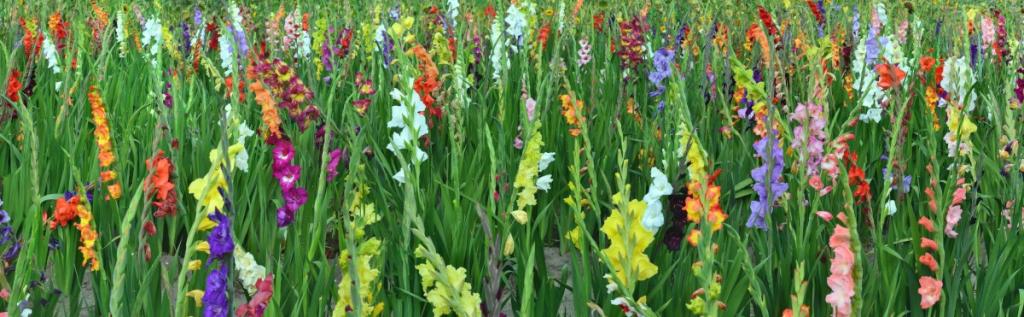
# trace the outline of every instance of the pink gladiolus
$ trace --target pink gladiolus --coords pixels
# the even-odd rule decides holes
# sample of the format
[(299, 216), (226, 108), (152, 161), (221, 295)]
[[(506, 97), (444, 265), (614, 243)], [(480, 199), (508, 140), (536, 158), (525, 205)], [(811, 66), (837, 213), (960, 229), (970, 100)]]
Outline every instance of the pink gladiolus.
[(927, 276), (919, 277), (919, 284), (921, 285), (917, 292), (921, 295), (921, 309), (927, 309), (931, 307), (940, 300), (941, 294), (941, 289), (943, 285), (943, 282), (932, 277)]
[(835, 255), (832, 260), (830, 270), (831, 274), (827, 279), (827, 283), (833, 292), (826, 296), (826, 302), (833, 306), (836, 316), (850, 316), (852, 313), (852, 299), (855, 292), (854, 287), (855, 283), (853, 279), (852, 273), (854, 265), (855, 257), (850, 247), (850, 231), (845, 227), (841, 226), (837, 226), (829, 240), (829, 245), (833, 250)]
[(829, 222), (833, 219), (833, 215), (827, 211), (819, 211), (815, 213), (818, 217), (822, 218), (824, 221)]

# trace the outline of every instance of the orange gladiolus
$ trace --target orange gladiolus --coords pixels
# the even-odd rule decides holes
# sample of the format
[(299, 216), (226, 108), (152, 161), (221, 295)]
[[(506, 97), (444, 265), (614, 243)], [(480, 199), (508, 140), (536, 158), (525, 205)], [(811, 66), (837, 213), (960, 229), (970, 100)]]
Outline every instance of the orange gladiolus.
[(577, 99), (574, 106), (569, 95), (561, 95), (560, 97), (562, 104), (562, 113), (566, 121), (566, 123), (572, 126), (569, 131), (572, 136), (575, 137), (579, 135), (581, 131), (579, 126), (583, 120), (583, 116), (577, 112), (583, 110), (583, 102)]
[(932, 253), (925, 253), (925, 254), (919, 257), (919, 262), (927, 267), (932, 271), (934, 272), (938, 270), (938, 264), (936, 260), (931, 254)]
[(930, 232), (934, 232), (935, 228), (933, 223), (929, 218), (925, 217), (921, 217), (918, 222), (926, 231)]
[(56, 229), (57, 226), (66, 226), (68, 222), (72, 221), (77, 217), (80, 199), (77, 195), (68, 200), (62, 197), (56, 201), (56, 206), (53, 212), (53, 219), (49, 221), (49, 227), (51, 230)]
[(938, 251), (938, 246), (936, 242), (934, 240), (926, 238), (921, 238), (920, 248), (928, 250), (934, 251)]
[(920, 63), (921, 69), (922, 71), (927, 72), (931, 70), (934, 66), (936, 62), (934, 58), (929, 56), (926, 56), (921, 59)]
[(281, 133), (280, 129), (281, 121), (276, 108), (274, 99), (259, 81), (251, 81), (249, 89), (255, 94), (255, 101), (261, 106), (262, 116), (262, 120), (266, 126), (266, 137), (280, 137)]
[(154, 213), (154, 217), (162, 217), (168, 215), (176, 215), (176, 210), (177, 196), (174, 185), (171, 180), (174, 168), (173, 164), (170, 159), (164, 156), (163, 151), (158, 151), (155, 155), (146, 161), (147, 169), (151, 171), (151, 176), (145, 180), (147, 192), (147, 197), (151, 197), (152, 205), (157, 209)]
[(894, 64), (885, 63), (883, 64), (876, 65), (875, 69), (879, 76), (878, 86), (882, 89), (885, 90), (890, 88), (899, 86), (902, 81), (906, 76), (906, 73)]
[(421, 76), (415, 79), (414, 86), (414, 90), (418, 93), (421, 100), (424, 104), (428, 113), (435, 118), (440, 118), (442, 112), (440, 108), (434, 106), (436, 99), (432, 96), (433, 92), (439, 88), (438, 77), (439, 73), (437, 68), (431, 57), (425, 48), (421, 45), (417, 45), (410, 49), (409, 53), (413, 55), (418, 61), (418, 68), (421, 72)]
[(101, 173), (101, 178), (104, 183), (112, 183), (107, 186), (108, 192), (106, 199), (118, 199), (122, 196), (121, 186), (117, 179), (117, 173), (110, 168), (116, 160), (110, 135), (109, 124), (102, 99), (95, 86), (91, 86), (87, 96), (95, 127), (94, 135), (99, 152), (98, 157), (100, 167), (104, 169)]

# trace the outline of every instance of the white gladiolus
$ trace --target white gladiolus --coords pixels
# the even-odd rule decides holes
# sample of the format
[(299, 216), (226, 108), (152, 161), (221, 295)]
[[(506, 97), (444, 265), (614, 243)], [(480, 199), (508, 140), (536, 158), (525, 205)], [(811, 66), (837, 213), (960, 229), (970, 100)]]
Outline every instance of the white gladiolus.
[[(401, 155), (401, 151), (410, 146), (415, 147), (415, 154), (413, 155), (411, 164), (417, 163), (425, 161), (428, 157), (427, 153), (415, 146), (417, 140), (428, 133), (428, 127), (425, 118), (422, 113), (426, 108), (425, 104), (421, 101), (420, 96), (414, 91), (409, 95), (404, 94), (396, 88), (389, 94), (392, 98), (399, 102), (399, 105), (391, 107), (391, 118), (386, 125), (390, 128), (402, 129), (398, 132), (393, 132), (391, 141), (386, 148), (397, 155)], [(406, 171), (409, 166), (405, 166), (392, 177), (401, 183), (405, 183)], [(412, 80), (408, 80), (407, 86), (411, 91), (412, 84)], [(408, 102), (412, 102), (412, 107), (408, 107)]]
[(232, 1), (230, 1), (228, 9), (229, 13), (232, 24), (233, 27), (238, 30), (243, 30), (242, 17), (240, 13), (240, 8)]
[(46, 60), (47, 60), (48, 66), (54, 74), (62, 73), (60, 68), (58, 55), (56, 47), (47, 35), (44, 39), (42, 46), (43, 54)]
[(524, 33), (527, 28), (527, 21), (525, 15), (514, 5), (510, 5), (507, 11), (507, 15), (504, 20), (507, 25), (506, 33), (512, 38), (517, 40), (517, 44), (511, 45), (513, 52), (517, 52), (522, 44)]
[(242, 149), (235, 157), (235, 164), (240, 170), (244, 172), (248, 172), (249, 168), (248, 161), (249, 157), (249, 153), (245, 147), (245, 139), (253, 135), (254, 135), (254, 131), (249, 128), (245, 122), (242, 122), (238, 128), (238, 134), (237, 143), (242, 145)]
[[(943, 78), (939, 85), (949, 94), (950, 99), (954, 99), (968, 112), (973, 111), (977, 97), (972, 90), (968, 97), (968, 92), (975, 81), (974, 75), (968, 62), (966, 57), (960, 57), (947, 59), (943, 67)], [(939, 106), (945, 106), (947, 101), (940, 99)]]
[(233, 74), (234, 66), (234, 62), (232, 52), (233, 50), (231, 41), (228, 36), (222, 36), (218, 39), (220, 47), (219, 54), (221, 61), (221, 65), (224, 70), (224, 75), (229, 76)]
[[(551, 152), (540, 153), (542, 154), (538, 163), (538, 174), (544, 171), (555, 159), (555, 153)], [(550, 174), (541, 176), (536, 180), (535, 184), (537, 188), (541, 190), (546, 191), (550, 190), (550, 186), (553, 180), (552, 176)]]
[(234, 262), (239, 272), (238, 278), (242, 283), (246, 291), (250, 296), (256, 293), (256, 282), (260, 279), (266, 277), (266, 268), (258, 264), (255, 260), (253, 255), (245, 250), (240, 246), (236, 245), (233, 255)]
[(550, 190), (550, 186), (553, 180), (553, 177), (549, 174), (539, 177), (536, 182), (536, 187), (541, 190), (546, 191)]
[(448, 0), (448, 8), (447, 12), (449, 20), (448, 22), (450, 26), (454, 30), (457, 25), (457, 19), (459, 15), (459, 9), (460, 5), (458, 0)]
[(149, 51), (149, 54), (154, 56), (158, 54), (160, 45), (162, 45), (163, 38), (162, 35), (162, 27), (159, 19), (155, 18), (148, 19), (144, 25), (142, 35), (141, 41), (144, 47), (148, 47)]
[(499, 80), (502, 69), (508, 68), (509, 61), (505, 53), (504, 41), (502, 39), (503, 34), (502, 27), (502, 21), (499, 17), (493, 21), (491, 28), (490, 39), (492, 49), (490, 59), (493, 70), (493, 78)]
[(565, 3), (564, 1), (560, 1), (557, 13), (557, 22), (558, 20), (557, 28), (560, 34), (563, 31), (564, 27), (564, 17)]
[(124, 23), (125, 20), (123, 11), (118, 11), (116, 15), (116, 26), (115, 31), (116, 35), (116, 39), (119, 45), (120, 51), (120, 57), (124, 58), (127, 51), (126, 34)]
[(539, 161), (539, 171), (544, 171), (549, 165), (551, 163), (555, 160), (555, 153), (551, 152), (546, 152), (541, 154), (541, 157)]
[(647, 206), (642, 219), (642, 226), (649, 231), (656, 233), (664, 223), (664, 217), (662, 212), (663, 206), (661, 202), (661, 198), (672, 193), (672, 187), (666, 175), (656, 167), (652, 167), (651, 171), (652, 183), (649, 188), (643, 199)]
[(311, 52), (311, 38), (310, 34), (306, 31), (302, 31), (298, 38), (297, 45), (297, 51), (295, 57), (300, 58), (305, 58), (309, 56)]

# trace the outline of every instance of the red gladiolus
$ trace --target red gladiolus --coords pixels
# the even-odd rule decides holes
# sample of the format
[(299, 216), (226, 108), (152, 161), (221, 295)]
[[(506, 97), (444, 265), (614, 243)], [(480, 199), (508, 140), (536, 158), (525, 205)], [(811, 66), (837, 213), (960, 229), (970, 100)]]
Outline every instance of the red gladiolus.
[(934, 58), (929, 56), (926, 56), (921, 59), (920, 63), (921, 69), (922, 71), (927, 72), (931, 70), (934, 66), (936, 62)]
[(432, 95), (435, 90), (441, 85), (437, 82), (438, 74), (438, 70), (427, 50), (420, 45), (418, 45), (409, 50), (415, 56), (419, 63), (418, 67), (422, 75), (414, 80), (414, 89), (419, 95), (426, 108), (428, 113), (435, 118), (440, 119), (442, 112), (439, 107), (434, 107), (435, 99)]
[(485, 12), (485, 16), (492, 19), (496, 17), (496, 12), (493, 5), (488, 5), (485, 9), (484, 14)]
[(810, 8), (816, 20), (819, 25), (824, 25), (825, 23), (825, 19), (820, 7), (819, 9), (818, 5), (813, 1), (815, 0), (807, 0), (806, 2)]
[(211, 22), (206, 25), (206, 31), (210, 36), (207, 47), (211, 51), (218, 51), (219, 47), (219, 38), (220, 36), (219, 29), (215, 24)]
[(857, 154), (852, 151), (845, 152), (845, 159), (849, 167), (849, 172), (848, 177), (850, 186), (855, 188), (853, 195), (857, 200), (857, 204), (860, 204), (870, 200), (871, 196), (869, 184), (866, 181), (866, 177), (864, 171), (857, 164)]
[(49, 18), (47, 23), (50, 31), (56, 38), (56, 46), (58, 50), (62, 50), (65, 46), (65, 40), (68, 34), (66, 29), (68, 22), (64, 21), (61, 16), (60, 12), (54, 12)]
[[(12, 70), (7, 79), (6, 91), (5, 96), (9, 99), (11, 103), (16, 103), (20, 101), (20, 96), (19, 92), (22, 90), (22, 85), (19, 79), (21, 73), (16, 69)], [(9, 108), (13, 108), (11, 104), (8, 104), (5, 100), (4, 104)]]
[(546, 24), (539, 30), (538, 37), (538, 41), (541, 45), (541, 48), (544, 49), (546, 48), (546, 44), (549, 36), (550, 30), (550, 26)]
[(775, 50), (781, 50), (781, 40), (778, 29), (772, 19), (769, 12), (762, 6), (758, 6), (758, 11), (759, 17), (767, 30), (769, 35), (771, 35), (775, 44)]
[(152, 201), (152, 205), (157, 209), (154, 213), (154, 217), (161, 217), (169, 215), (174, 216), (177, 210), (177, 193), (171, 178), (174, 170), (174, 166), (169, 158), (165, 157), (163, 151), (158, 151), (154, 156), (146, 161), (146, 165), (151, 174), (145, 181), (147, 191), (147, 195)]
[(257, 280), (256, 285), (257, 292), (253, 296), (250, 301), (239, 306), (236, 311), (236, 317), (252, 317), (263, 316), (266, 307), (273, 294), (273, 274), (266, 276), (266, 278)]
[(20, 19), (19, 23), (22, 28), (23, 33), (22, 42), (25, 54), (31, 59), (34, 56), (39, 53), (43, 39), (43, 35), (37, 29), (37, 19), (32, 19), (28, 21)]
[(156, 233), (156, 229), (154, 223), (151, 221), (146, 221), (143, 225), (143, 232), (148, 236), (154, 236)]

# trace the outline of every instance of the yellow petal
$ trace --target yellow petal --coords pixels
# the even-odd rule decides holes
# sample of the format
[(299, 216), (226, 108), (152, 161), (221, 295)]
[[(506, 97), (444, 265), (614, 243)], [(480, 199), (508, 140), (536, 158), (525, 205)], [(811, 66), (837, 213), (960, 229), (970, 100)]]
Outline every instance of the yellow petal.
[(505, 256), (509, 256), (514, 252), (515, 246), (514, 241), (511, 235), (512, 234), (509, 234), (506, 239), (503, 248), (503, 255)]
[(217, 223), (209, 219), (209, 217), (204, 217), (201, 221), (201, 222), (198, 229), (201, 231), (207, 231), (217, 226)]
[(210, 250), (210, 246), (208, 242), (206, 241), (201, 241), (203, 242), (199, 242), (195, 247), (195, 250), (209, 254)]
[(520, 224), (525, 224), (528, 220), (528, 216), (525, 211), (521, 210), (517, 210), (512, 212), (512, 215), (516, 222)]
[(201, 307), (202, 305), (202, 297), (204, 296), (204, 292), (205, 291), (196, 289), (197, 290), (192, 290), (186, 293), (186, 296), (193, 298), (196, 304), (196, 307)]

